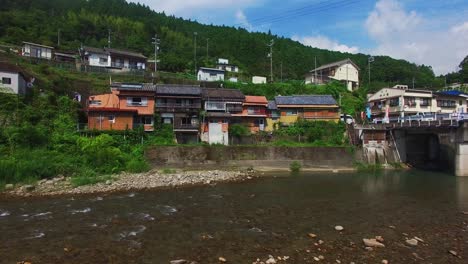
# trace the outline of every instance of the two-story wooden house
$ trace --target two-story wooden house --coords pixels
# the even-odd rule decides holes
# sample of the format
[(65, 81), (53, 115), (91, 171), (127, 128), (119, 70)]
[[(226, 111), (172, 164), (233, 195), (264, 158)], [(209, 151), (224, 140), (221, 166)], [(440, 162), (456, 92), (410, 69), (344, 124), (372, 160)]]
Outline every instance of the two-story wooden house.
[(292, 96), (275, 96), (275, 103), (280, 116), (278, 120), (282, 126), (287, 126), (297, 122), (297, 119), (310, 120), (333, 121), (338, 122), (340, 118), (339, 107), (335, 99), (330, 95), (296, 95)]
[(172, 124), (176, 137), (178, 143), (193, 143), (198, 141), (200, 124), (199, 115), (202, 107), (201, 100), (202, 93), (200, 86), (180, 85), (156, 85), (156, 95), (155, 113), (161, 118), (160, 122), (167, 124)]
[(341, 81), (345, 83), (349, 91), (355, 90), (359, 85), (359, 68), (350, 58), (345, 60), (339, 61), (323, 65), (317, 68), (312, 70), (306, 74), (305, 79), (305, 84), (322, 84), (327, 83), (333, 80)]
[(111, 85), (112, 92), (109, 94), (93, 95), (88, 98), (88, 129), (105, 130), (118, 130), (135, 129), (141, 127), (146, 131), (154, 131), (154, 122), (153, 118), (154, 112), (154, 99), (155, 87), (151, 84), (133, 84), (115, 83)]
[(266, 122), (268, 101), (265, 96), (245, 96), (245, 101), (243, 102), (243, 106), (242, 113), (238, 114), (232, 114), (233, 117), (237, 117), (241, 123), (245, 124), (249, 129), (252, 133), (256, 133), (260, 131), (264, 131)]
[(201, 125), (201, 140), (210, 144), (221, 144), (228, 145), (229, 139), (229, 125), (232, 121), (233, 115), (235, 116), (241, 114), (243, 110), (242, 106), (245, 99), (244, 95), (240, 90), (232, 89), (204, 88), (202, 91), (202, 96), (204, 111), (204, 113)]

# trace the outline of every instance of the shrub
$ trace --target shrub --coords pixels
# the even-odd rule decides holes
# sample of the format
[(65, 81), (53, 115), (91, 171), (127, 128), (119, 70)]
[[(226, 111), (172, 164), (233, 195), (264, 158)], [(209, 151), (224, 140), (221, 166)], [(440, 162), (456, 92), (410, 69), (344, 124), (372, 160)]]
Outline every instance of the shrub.
[(229, 134), (232, 136), (247, 136), (251, 134), (251, 133), (248, 127), (242, 124), (233, 124), (229, 126)]
[(127, 162), (126, 167), (126, 171), (134, 173), (139, 173), (149, 171), (150, 167), (147, 161), (143, 159), (139, 158), (132, 158), (131, 160)]
[(294, 161), (290, 164), (290, 168), (291, 172), (296, 173), (297, 173), (301, 170), (302, 166), (300, 162), (296, 161)]

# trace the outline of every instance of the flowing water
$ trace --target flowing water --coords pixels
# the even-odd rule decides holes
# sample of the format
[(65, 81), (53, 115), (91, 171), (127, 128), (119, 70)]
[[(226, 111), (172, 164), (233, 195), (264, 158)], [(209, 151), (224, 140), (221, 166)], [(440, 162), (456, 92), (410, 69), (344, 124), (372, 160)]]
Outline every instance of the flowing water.
[[(400, 171), (375, 174), (306, 174), (287, 177), (279, 173), (274, 177), (265, 177), (248, 182), (219, 184), (214, 186), (195, 187), (104, 195), (21, 199), (0, 198), (0, 263), (15, 263), (28, 260), (33, 263), (167, 263), (175, 259), (185, 259), (202, 263), (218, 263), (218, 257), (224, 257), (230, 263), (253, 263), (257, 258), (264, 260), (270, 255), (290, 258), (277, 263), (316, 263), (313, 257), (324, 256), (320, 263), (351, 263), (380, 263), (385, 258), (391, 263), (468, 263), (468, 178), (458, 178), (442, 173), (415, 171)], [(382, 236), (387, 247), (367, 251), (361, 239)], [(416, 247), (405, 246), (405, 239), (415, 237), (425, 240)], [(339, 232), (333, 228), (337, 225), (343, 226), (345, 231)], [(448, 250), (456, 250), (458, 257), (449, 254)], [(308, 237), (308, 233), (316, 234), (317, 238)]]

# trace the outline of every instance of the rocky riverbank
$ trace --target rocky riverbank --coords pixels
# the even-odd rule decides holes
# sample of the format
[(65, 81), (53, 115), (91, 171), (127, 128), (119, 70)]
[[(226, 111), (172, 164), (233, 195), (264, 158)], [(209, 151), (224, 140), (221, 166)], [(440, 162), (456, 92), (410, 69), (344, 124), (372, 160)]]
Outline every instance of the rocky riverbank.
[(207, 185), (222, 182), (242, 181), (253, 179), (257, 174), (253, 170), (233, 171), (208, 170), (206, 171), (188, 171), (174, 170), (166, 171), (152, 170), (145, 173), (123, 173), (110, 177), (109, 180), (90, 185), (77, 186), (73, 186), (71, 178), (62, 176), (51, 179), (46, 179), (39, 181), (34, 185), (25, 185), (19, 186), (7, 185), (4, 192), (7, 196), (19, 196), (23, 197), (38, 196), (56, 196), (54, 195), (107, 193), (125, 191), (163, 188), (194, 185)]

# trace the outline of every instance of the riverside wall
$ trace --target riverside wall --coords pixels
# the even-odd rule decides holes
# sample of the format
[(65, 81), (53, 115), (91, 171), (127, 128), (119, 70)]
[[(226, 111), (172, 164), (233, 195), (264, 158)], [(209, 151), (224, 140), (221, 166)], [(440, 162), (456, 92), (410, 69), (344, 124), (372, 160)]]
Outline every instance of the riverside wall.
[(285, 147), (263, 146), (160, 146), (151, 148), (146, 151), (146, 156), (148, 160), (153, 167), (196, 167), (200, 168), (211, 167), (217, 168), (236, 167), (245, 167), (277, 169), (289, 169), (290, 164), (294, 161), (300, 162), (303, 168), (320, 169), (351, 169), (357, 157), (361, 156), (360, 154), (343, 147)]

